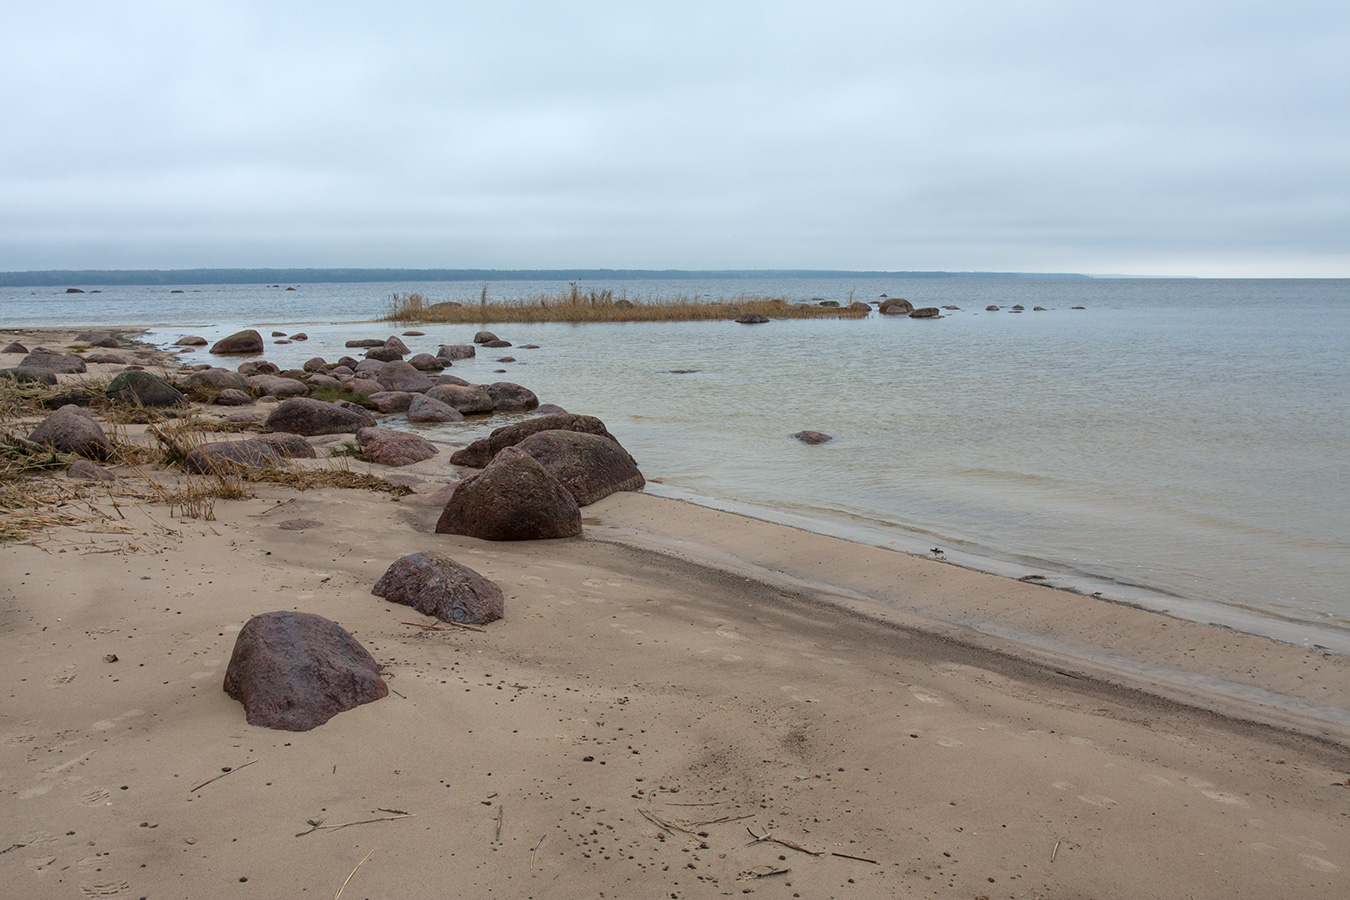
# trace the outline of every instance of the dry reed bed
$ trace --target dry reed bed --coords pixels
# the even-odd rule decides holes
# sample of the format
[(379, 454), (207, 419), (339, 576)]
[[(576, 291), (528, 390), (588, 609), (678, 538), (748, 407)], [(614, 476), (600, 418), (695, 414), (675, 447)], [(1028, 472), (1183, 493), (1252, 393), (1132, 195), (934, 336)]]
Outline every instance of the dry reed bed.
[(608, 289), (582, 291), (574, 285), (570, 292), (551, 294), (543, 293), (524, 298), (488, 301), (485, 293), (480, 303), (434, 302), (417, 292), (396, 294), (387, 301), (384, 321), (466, 324), (565, 322), (658, 322), (728, 320), (745, 313), (758, 313), (770, 318), (862, 318), (869, 313), (847, 306), (833, 307), (789, 303), (786, 299), (747, 295), (715, 300), (689, 295), (631, 300)]

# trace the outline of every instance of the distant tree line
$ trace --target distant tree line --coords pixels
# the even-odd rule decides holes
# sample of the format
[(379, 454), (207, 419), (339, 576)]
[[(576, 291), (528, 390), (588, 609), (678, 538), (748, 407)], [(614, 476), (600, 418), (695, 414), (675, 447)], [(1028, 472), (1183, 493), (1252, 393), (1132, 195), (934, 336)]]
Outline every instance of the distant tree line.
[(817, 270), (691, 270), (602, 269), (404, 269), (338, 268), (268, 269), (201, 268), (161, 270), (59, 270), (0, 272), (0, 286), (82, 286), (226, 284), (289, 284), (312, 283), (554, 281), (691, 280), (730, 279), (799, 278), (831, 279), (836, 278), (1086, 278), (1090, 276), (1060, 273), (941, 272)]

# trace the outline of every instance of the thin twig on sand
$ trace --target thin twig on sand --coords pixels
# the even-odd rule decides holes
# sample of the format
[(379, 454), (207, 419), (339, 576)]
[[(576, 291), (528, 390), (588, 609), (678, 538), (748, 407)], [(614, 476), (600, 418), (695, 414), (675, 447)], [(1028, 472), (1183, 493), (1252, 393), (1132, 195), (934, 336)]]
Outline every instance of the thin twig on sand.
[(536, 853), (538, 849), (542, 844), (545, 839), (546, 835), (542, 835), (531, 851), (530, 862), (530, 869), (533, 870), (534, 866)]
[[(486, 633), (488, 629), (478, 626), (450, 621), (445, 624), (455, 627), (478, 632)], [(443, 625), (414, 623), (416, 622), (400, 622), (403, 624), (422, 628), (427, 630), (438, 631), (447, 630)]]
[(194, 792), (207, 785), (242, 769), (259, 761), (255, 759), (247, 762), (237, 767), (235, 767), (201, 783), (190, 789), (189, 792)]
[(413, 814), (403, 814), (401, 815), (388, 816), (369, 819), (330, 825), (321, 824), (312, 826), (308, 830), (295, 834), (296, 837), (304, 836), (315, 831), (322, 830), (339, 829), (351, 826), (386, 821), (390, 821), (405, 818), (414, 817)]
[(831, 852), (832, 856), (869, 863), (876, 865), (881, 864), (876, 860), (866, 858), (838, 852)]
[(747, 826), (747, 831), (756, 839), (746, 845), (747, 846), (762, 842), (771, 842), (809, 855), (818, 857), (823, 855), (824, 851), (819, 852), (810, 850), (796, 843), (786, 839), (780, 839), (773, 836), (772, 832), (767, 832), (763, 835), (758, 835), (751, 829)]

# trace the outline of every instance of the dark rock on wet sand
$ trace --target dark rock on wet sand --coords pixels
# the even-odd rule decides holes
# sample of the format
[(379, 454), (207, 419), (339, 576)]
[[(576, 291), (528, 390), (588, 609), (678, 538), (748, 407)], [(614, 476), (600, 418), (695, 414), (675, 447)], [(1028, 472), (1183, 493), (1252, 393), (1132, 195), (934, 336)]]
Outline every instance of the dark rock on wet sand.
[(806, 444), (821, 444), (833, 440), (833, 436), (821, 432), (809, 430), (805, 430), (790, 435), (794, 438)]
[(580, 509), (570, 492), (538, 462), (517, 447), (508, 447), (500, 452), (483, 471), (461, 481), (451, 495), (436, 525), (436, 532), (458, 534), (496, 541), (551, 539), (576, 536), (582, 532)]
[(614, 440), (589, 433), (553, 430), (535, 433), (516, 446), (537, 461), (570, 492), (579, 506), (586, 506), (619, 491), (638, 491), (645, 485), (645, 480), (630, 454)]

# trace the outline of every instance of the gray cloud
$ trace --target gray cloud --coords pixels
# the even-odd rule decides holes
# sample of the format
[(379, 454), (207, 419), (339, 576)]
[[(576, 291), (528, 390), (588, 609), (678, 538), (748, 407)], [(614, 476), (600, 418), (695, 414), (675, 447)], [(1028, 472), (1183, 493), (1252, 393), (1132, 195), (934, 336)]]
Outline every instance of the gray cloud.
[(0, 36), (0, 97), (9, 136), (0, 146), (0, 267), (383, 266), (993, 269), (1233, 275), (1350, 275), (1350, 62), (1350, 15), (1337, 3), (690, 3), (655, 12), (624, 3), (516, 3), (464, 10), (437, 4), (203, 4), (72, 4), (13, 12)]

